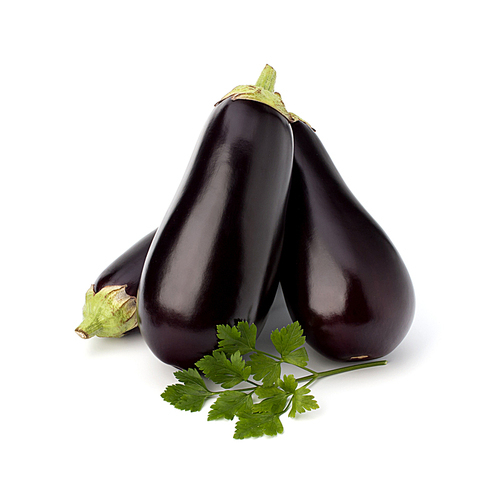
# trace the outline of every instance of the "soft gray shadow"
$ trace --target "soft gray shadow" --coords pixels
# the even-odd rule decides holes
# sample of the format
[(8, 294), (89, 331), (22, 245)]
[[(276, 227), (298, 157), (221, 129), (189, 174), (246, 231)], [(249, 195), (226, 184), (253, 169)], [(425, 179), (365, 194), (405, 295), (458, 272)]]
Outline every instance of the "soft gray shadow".
[(439, 324), (431, 316), (427, 314), (424, 308), (417, 308), (415, 317), (409, 332), (401, 344), (392, 352), (387, 356), (387, 360), (390, 360), (398, 364), (398, 366), (416, 366), (428, 357), (432, 349), (436, 345), (438, 338)]
[[(81, 343), (87, 346), (89, 354), (98, 354), (128, 351), (133, 351), (136, 349), (145, 345), (145, 343), (137, 327), (122, 337), (118, 338), (107, 338), (93, 337)], [(78, 338), (76, 334), (74, 338)]]
[(281, 285), (279, 285), (278, 290), (268, 316), (266, 323), (257, 340), (257, 348), (260, 350), (275, 354), (276, 352), (270, 338), (270, 336), (273, 330), (281, 328), (293, 322), (292, 321), (287, 309), (283, 295)]

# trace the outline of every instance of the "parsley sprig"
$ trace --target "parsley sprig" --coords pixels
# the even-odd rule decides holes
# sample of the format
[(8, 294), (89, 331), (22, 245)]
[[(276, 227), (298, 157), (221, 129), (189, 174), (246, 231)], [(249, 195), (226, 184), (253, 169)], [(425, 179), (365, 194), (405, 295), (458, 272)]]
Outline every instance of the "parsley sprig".
[[(279, 356), (256, 349), (257, 327), (241, 320), (236, 326), (224, 325), (217, 325), (218, 348), (195, 364), (208, 380), (220, 385), (222, 390), (209, 391), (204, 378), (195, 367), (173, 373), (180, 383), (169, 385), (162, 394), (162, 398), (178, 409), (194, 412), (200, 411), (207, 399), (216, 398), (208, 414), (208, 421), (223, 419), (231, 420), (237, 418), (236, 428), (233, 438), (240, 439), (267, 435), (273, 436), (283, 432), (283, 426), (280, 418), (286, 413), (292, 418), (301, 413), (320, 408), (311, 392), (309, 386), (318, 379), (353, 370), (386, 364), (387, 361), (368, 362), (321, 372), (317, 372), (308, 368), (308, 355), (304, 346), (305, 340), (301, 326), (296, 322), (271, 332), (271, 340)], [(281, 364), (290, 364), (306, 372), (305, 376), (297, 378), (292, 375), (281, 375)]]

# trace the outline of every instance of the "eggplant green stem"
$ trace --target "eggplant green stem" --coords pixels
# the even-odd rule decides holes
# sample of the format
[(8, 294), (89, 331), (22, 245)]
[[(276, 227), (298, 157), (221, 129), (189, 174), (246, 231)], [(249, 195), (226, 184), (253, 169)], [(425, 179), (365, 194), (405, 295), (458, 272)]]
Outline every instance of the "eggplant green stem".
[(271, 66), (266, 64), (255, 85), (241, 85), (236, 87), (224, 96), (216, 105), (230, 97), (233, 101), (239, 99), (255, 101), (265, 104), (276, 110), (290, 122), (292, 122), (297, 119), (292, 117), (285, 107), (280, 94), (274, 91), (274, 87), (276, 79), (276, 72)]
[(267, 63), (265, 67), (259, 77), (255, 85), (273, 93), (276, 80), (276, 71), (270, 66)]

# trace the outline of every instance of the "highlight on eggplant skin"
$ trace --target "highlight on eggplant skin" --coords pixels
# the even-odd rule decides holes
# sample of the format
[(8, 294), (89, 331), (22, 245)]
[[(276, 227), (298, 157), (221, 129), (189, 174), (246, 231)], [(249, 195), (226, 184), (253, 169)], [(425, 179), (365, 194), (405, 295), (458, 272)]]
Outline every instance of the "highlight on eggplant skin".
[(84, 320), (74, 331), (84, 340), (94, 336), (112, 338), (118, 338), (137, 328), (136, 299), (140, 277), (146, 256), (156, 231), (156, 230), (145, 236), (110, 264), (98, 277), (95, 282), (87, 291), (83, 311)]
[(175, 367), (187, 368), (217, 347), (216, 326), (243, 320), (255, 323), (260, 333), (276, 293), (278, 284), (278, 268), (284, 233), (285, 207), (292, 167), (293, 145), (291, 126), (287, 119), (271, 107), (255, 101), (227, 98), (215, 107), (194, 151), (184, 182), (158, 230), (147, 256), (139, 287), (138, 298), (139, 328), (148, 346), (160, 360)]
[(301, 323), (309, 345), (327, 357), (345, 361), (374, 359), (388, 354), (398, 346), (409, 331), (415, 311), (415, 294), (409, 274), (399, 254), (385, 233), (357, 200), (345, 184), (320, 140), (313, 130), (300, 121), (292, 123), (294, 138), (294, 163), (290, 193), (288, 203), (284, 245), (280, 266), (280, 279), (286, 304), (292, 319)]

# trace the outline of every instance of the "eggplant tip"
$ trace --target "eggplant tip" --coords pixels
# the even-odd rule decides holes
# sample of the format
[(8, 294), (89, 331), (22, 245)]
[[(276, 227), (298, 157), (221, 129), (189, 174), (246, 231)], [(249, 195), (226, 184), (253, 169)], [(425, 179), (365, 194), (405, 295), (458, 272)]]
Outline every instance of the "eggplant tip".
[(87, 339), (90, 338), (88, 334), (82, 330), (76, 329), (75, 331), (77, 335), (83, 339)]

